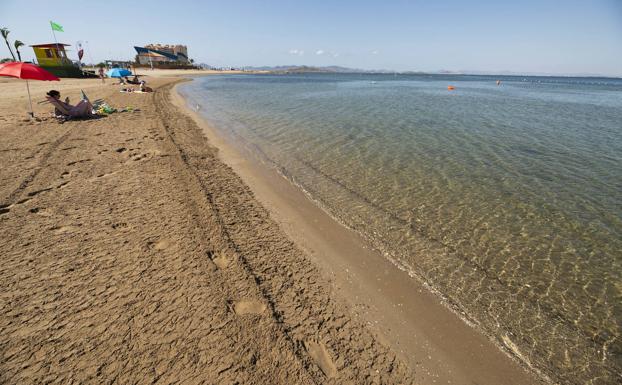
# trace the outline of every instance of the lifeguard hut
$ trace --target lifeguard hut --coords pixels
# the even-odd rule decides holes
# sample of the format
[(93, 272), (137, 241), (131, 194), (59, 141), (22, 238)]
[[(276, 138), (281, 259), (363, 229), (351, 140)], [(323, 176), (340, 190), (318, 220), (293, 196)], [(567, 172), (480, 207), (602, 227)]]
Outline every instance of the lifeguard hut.
[(71, 45), (60, 43), (51, 43), (49, 44), (44, 44), (30, 45), (33, 49), (39, 66), (46, 67), (60, 67), (73, 64), (68, 58), (66, 52), (65, 47)]
[(43, 44), (31, 45), (34, 51), (38, 65), (50, 72), (59, 77), (84, 77), (85, 73), (71, 60), (67, 56), (65, 47), (71, 46), (69, 44), (59, 43), (49, 43), (47, 44)]

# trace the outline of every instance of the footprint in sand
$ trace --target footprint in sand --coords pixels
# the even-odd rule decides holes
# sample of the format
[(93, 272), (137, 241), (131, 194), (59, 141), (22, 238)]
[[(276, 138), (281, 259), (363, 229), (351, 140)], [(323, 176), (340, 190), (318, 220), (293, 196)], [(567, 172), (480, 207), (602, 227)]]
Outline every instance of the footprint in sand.
[(224, 269), (229, 265), (230, 261), (229, 259), (224, 256), (220, 255), (221, 256), (217, 256), (211, 260), (216, 264), (216, 266), (220, 269)]
[(57, 234), (61, 234), (70, 232), (77, 229), (80, 225), (76, 226), (72, 225), (67, 225), (65, 226), (57, 226), (50, 229), (52, 231)]
[(260, 314), (264, 312), (266, 308), (265, 304), (258, 301), (252, 300), (241, 300), (233, 303), (233, 308), (234, 312), (238, 315), (256, 314)]
[(224, 269), (230, 264), (231, 260), (223, 253), (216, 254), (212, 251), (208, 251), (207, 254), (208, 258), (220, 269), (222, 270)]
[(153, 150), (136, 156), (131, 159), (135, 161), (144, 160), (148, 160), (153, 158), (162, 156), (162, 152), (158, 150)]
[(37, 214), (45, 217), (49, 217), (53, 215), (52, 214), (47, 208), (38, 207), (34, 207), (34, 208), (29, 209), (29, 212), (33, 214)]
[(129, 163), (142, 161), (146, 161), (158, 154), (155, 152), (140, 153), (138, 152), (131, 152), (126, 156), (128, 156), (128, 160), (124, 163)]
[(89, 179), (87, 180), (90, 182), (92, 182), (102, 178), (106, 178), (116, 174), (119, 171), (114, 171), (112, 172), (99, 174), (96, 176)]
[(83, 159), (74, 161), (67, 163), (67, 166), (71, 166), (77, 164), (88, 162), (92, 161), (92, 159), (86, 158), (88, 159)]
[(167, 249), (170, 245), (170, 241), (166, 239), (164, 239), (159, 241), (154, 244), (154, 248), (157, 250), (162, 250)]
[(312, 340), (304, 341), (304, 346), (307, 352), (312, 359), (318, 366), (327, 378), (332, 378), (336, 377), (337, 373), (337, 369), (328, 351), (323, 344)]
[(162, 250), (166, 249), (171, 246), (171, 242), (167, 239), (160, 239), (162, 240), (155, 241), (151, 241), (147, 242), (147, 246), (149, 249)]

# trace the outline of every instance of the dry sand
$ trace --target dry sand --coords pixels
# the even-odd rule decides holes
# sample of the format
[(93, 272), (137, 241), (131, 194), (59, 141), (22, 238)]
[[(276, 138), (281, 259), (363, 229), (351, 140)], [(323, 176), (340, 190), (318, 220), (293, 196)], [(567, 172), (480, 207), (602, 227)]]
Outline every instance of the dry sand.
[(0, 383), (245, 383), (268, 384), (321, 383), (359, 384), (374, 383), (531, 384), (537, 380), (443, 306), (435, 296), (365, 246), (361, 240), (331, 220), (281, 178), (254, 167), (221, 142), (201, 122), (180, 109), (181, 101), (170, 93), (175, 80), (154, 76), (149, 85), (157, 87), (155, 94), (120, 94), (115, 86), (101, 84), (100, 80), (67, 80), (56, 82), (31, 82), (31, 91), (38, 101), (52, 87), (75, 100), (82, 88), (92, 99), (102, 98), (115, 107), (132, 106), (141, 111), (117, 113), (96, 120), (59, 123), (48, 117), (50, 105), (35, 105), (35, 112), (43, 121), (25, 120), (27, 103), (24, 82), (0, 80), (0, 181), (0, 242), (3, 246), (0, 283)]

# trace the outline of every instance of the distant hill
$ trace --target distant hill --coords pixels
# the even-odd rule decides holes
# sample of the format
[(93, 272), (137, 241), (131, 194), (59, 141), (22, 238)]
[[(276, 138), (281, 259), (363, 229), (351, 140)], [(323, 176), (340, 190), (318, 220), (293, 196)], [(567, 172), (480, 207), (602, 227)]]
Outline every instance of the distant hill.
[[(541, 76), (584, 77), (613, 77), (609, 76), (589, 73), (573, 74), (528, 73), (524, 73), (508, 71), (490, 71), (462, 70), (458, 71), (442, 69), (437, 71), (398, 71), (381, 69), (369, 70), (336, 66), (319, 66), (297, 65), (283, 65), (279, 66), (255, 66), (243, 67), (244, 70), (251, 71), (264, 71), (277, 74), (300, 73), (340, 73), (363, 74), (389, 74), (412, 75), (459, 75), (512, 76)], [(207, 65), (200, 65), (207, 68), (215, 68)], [(242, 67), (237, 67), (237, 69), (242, 69)], [(232, 69), (228, 66), (226, 69)]]
[(321, 67), (301, 65), (285, 65), (281, 66), (273, 66), (251, 67), (245, 67), (246, 70), (261, 71), (269, 71), (275, 73), (364, 73), (369, 71), (338, 66), (329, 66)]

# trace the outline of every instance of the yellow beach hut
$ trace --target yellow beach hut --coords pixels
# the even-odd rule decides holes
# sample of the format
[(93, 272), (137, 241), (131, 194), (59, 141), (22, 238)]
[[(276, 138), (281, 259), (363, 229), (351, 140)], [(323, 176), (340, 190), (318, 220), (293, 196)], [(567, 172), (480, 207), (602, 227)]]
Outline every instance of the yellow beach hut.
[(66, 46), (70, 46), (69, 44), (57, 43), (50, 43), (48, 44), (43, 44), (31, 45), (34, 51), (39, 66), (46, 67), (52, 67), (71, 66), (72, 62), (68, 58), (65, 49)]
[(70, 77), (74, 78), (95, 76), (81, 70), (72, 60), (68, 58), (65, 47), (71, 46), (69, 44), (59, 43), (49, 43), (47, 44), (43, 44), (31, 45), (35, 53), (37, 64), (48, 71), (59, 77)]

